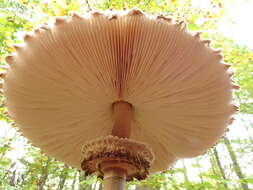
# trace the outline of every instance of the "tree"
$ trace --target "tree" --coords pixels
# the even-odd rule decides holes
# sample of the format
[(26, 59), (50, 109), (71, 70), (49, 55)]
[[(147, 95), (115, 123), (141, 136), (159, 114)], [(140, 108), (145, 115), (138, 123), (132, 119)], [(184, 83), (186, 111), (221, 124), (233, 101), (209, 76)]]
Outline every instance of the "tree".
[[(134, 189), (135, 185), (139, 189), (147, 188), (150, 189), (200, 189), (215, 189), (219, 190), (230, 189), (251, 189), (253, 184), (252, 169), (244, 169), (247, 163), (249, 167), (253, 165), (252, 146), (252, 136), (253, 122), (251, 118), (253, 113), (253, 106), (252, 102), (253, 98), (253, 50), (239, 44), (217, 30), (219, 21), (223, 19), (230, 20), (227, 16), (227, 11), (231, 7), (227, 5), (240, 1), (218, 0), (207, 1), (210, 5), (208, 9), (202, 8), (195, 6), (193, 1), (187, 0), (146, 0), (142, 1), (136, 0), (110, 0), (94, 1), (62, 0), (46, 1), (34, 0), (30, 1), (24, 0), (0, 0), (0, 7), (1, 16), (0, 21), (0, 65), (5, 67), (4, 57), (9, 54), (15, 51), (11, 44), (17, 44), (22, 41), (20, 37), (22, 32), (27, 31), (31, 31), (34, 27), (38, 27), (52, 17), (57, 16), (66, 16), (74, 12), (82, 13), (90, 9), (96, 9), (101, 10), (112, 9), (121, 10), (135, 7), (152, 14), (156, 14), (160, 13), (178, 19), (182, 19), (186, 21), (188, 30), (195, 32), (203, 29), (202, 39), (209, 38), (212, 40), (211, 47), (219, 49), (223, 49), (225, 62), (232, 64), (232, 69), (235, 73), (233, 79), (240, 85), (241, 89), (235, 93), (235, 102), (240, 108), (240, 120), (243, 120), (248, 134), (242, 139), (237, 139), (225, 137), (224, 142), (232, 162), (233, 170), (230, 169), (229, 163), (225, 162), (226, 156), (223, 152), (214, 147), (208, 158), (204, 156), (199, 157), (201, 163), (194, 161), (198, 171), (201, 183), (197, 181), (198, 177), (192, 174), (193, 167), (189, 164), (183, 162), (182, 167), (177, 165), (169, 170), (162, 173), (152, 175), (144, 182), (140, 185), (135, 183), (129, 185), (129, 189)], [(8, 132), (0, 136), (0, 189), (37, 190), (48, 190), (52, 189), (61, 190), (84, 190), (99, 189), (102, 187), (95, 177), (87, 178), (79, 174), (78, 170), (67, 166), (51, 157), (47, 156), (27, 142), (17, 131), (10, 135), (12, 129), (8, 128)], [(4, 98), (0, 94), (0, 111), (1, 125), (12, 124), (12, 120), (6, 113), (6, 109), (4, 103)], [(13, 153), (17, 148), (17, 144), (21, 144), (26, 147), (23, 154), (16, 159), (12, 158)], [(211, 156), (211, 168), (206, 167)], [(238, 182), (234, 180), (234, 174), (239, 178)], [(5, 70), (0, 68), (0, 77), (3, 77), (1, 73)]]
[(75, 188), (77, 175), (78, 173), (78, 171), (75, 171), (74, 173), (74, 177), (72, 179), (71, 190), (74, 190)]
[[(217, 149), (214, 147), (213, 150), (216, 161), (217, 164), (221, 175), (224, 180), (227, 180), (224, 169), (223, 169), (219, 156)], [(223, 183), (224, 187), (228, 189), (228, 186), (226, 182)]]
[(231, 144), (229, 140), (225, 135), (224, 137), (224, 144), (225, 144), (228, 151), (233, 164), (233, 167), (237, 175), (240, 180), (241, 185), (243, 189), (244, 190), (249, 190), (249, 188), (247, 184), (244, 180), (244, 174), (243, 174), (240, 166), (237, 160), (236, 156), (234, 152)]
[(189, 178), (187, 173), (187, 169), (185, 165), (184, 160), (182, 160), (183, 168), (184, 179), (186, 183), (189, 183)]
[(62, 190), (68, 176), (69, 170), (68, 172), (69, 166), (65, 164), (63, 168), (59, 177), (60, 178), (57, 188), (57, 190)]

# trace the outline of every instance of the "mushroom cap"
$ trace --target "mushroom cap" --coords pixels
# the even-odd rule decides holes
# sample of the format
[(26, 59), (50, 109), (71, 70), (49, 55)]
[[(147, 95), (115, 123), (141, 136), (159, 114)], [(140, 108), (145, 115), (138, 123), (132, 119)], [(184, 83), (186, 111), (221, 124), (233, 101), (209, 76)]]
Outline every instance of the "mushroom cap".
[(57, 18), (54, 27), (43, 27), (34, 31), (34, 33), (25, 35), (23, 47), (16, 48), (17, 54), (6, 58), (9, 65), (4, 81), (4, 92), (6, 105), (9, 113), (25, 136), (35, 145), (41, 148), (48, 154), (77, 168), (81, 168), (81, 150), (84, 143), (98, 137), (110, 135), (113, 125), (112, 104), (117, 101), (125, 101), (131, 104), (133, 108), (133, 115), (131, 139), (145, 143), (151, 146), (156, 159), (151, 167), (151, 172), (166, 170), (175, 161), (180, 158), (192, 157), (202, 154), (222, 136), (236, 108), (231, 103), (233, 85), (227, 71), (228, 66), (220, 62), (222, 58), (219, 52), (208, 47), (209, 41), (201, 41), (198, 34), (194, 36), (185, 30), (181, 23), (173, 23), (170, 19), (160, 16), (156, 18), (147, 16), (135, 10), (126, 14), (110, 15), (94, 13), (85, 18), (75, 14), (69, 19)]

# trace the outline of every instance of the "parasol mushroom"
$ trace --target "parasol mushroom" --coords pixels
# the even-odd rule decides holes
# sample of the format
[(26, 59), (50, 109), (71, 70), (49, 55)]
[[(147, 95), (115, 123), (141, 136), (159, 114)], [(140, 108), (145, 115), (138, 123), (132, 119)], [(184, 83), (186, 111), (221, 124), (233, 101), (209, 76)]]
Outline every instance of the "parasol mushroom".
[(175, 23), (169, 18), (162, 16), (155, 17), (147, 16), (137, 9), (126, 13), (92, 13), (85, 17), (75, 14), (70, 18), (57, 18), (53, 27), (44, 26), (24, 36), (24, 46), (15, 46), (16, 54), (7, 57), (6, 61), (9, 65), (4, 80), (4, 88), (5, 102), (9, 113), (16, 123), (21, 132), (35, 145), (41, 148), (48, 154), (74, 167), (83, 169), (87, 175), (94, 173), (104, 179), (105, 189), (123, 189), (125, 180), (140, 179), (146, 178), (148, 174), (165, 170), (178, 159), (192, 157), (202, 154), (209, 148), (214, 145), (223, 134), (237, 108), (231, 104), (232, 90), (238, 88), (230, 80), (229, 65), (223, 64), (220, 51), (214, 50), (209, 47), (210, 40), (201, 40), (199, 33), (193, 35), (187, 32), (182, 22)]

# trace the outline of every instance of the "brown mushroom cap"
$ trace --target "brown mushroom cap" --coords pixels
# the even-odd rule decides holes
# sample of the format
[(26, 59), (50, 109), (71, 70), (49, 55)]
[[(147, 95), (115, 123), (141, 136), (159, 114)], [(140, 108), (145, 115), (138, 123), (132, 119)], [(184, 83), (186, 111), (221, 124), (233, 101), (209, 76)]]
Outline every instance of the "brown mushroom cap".
[(155, 160), (151, 168), (151, 172), (164, 170), (178, 158), (193, 157), (203, 153), (217, 141), (223, 134), (232, 114), (237, 109), (231, 103), (233, 85), (227, 71), (227, 65), (221, 63), (221, 54), (208, 47), (209, 42), (200, 40), (198, 35), (193, 36), (183, 28), (181, 23), (174, 23), (163, 17), (154, 18), (146, 16), (137, 11), (133, 11), (127, 14), (114, 16), (107, 16), (103, 14), (92, 14), (87, 19), (74, 14), (70, 19), (57, 19), (54, 28), (43, 27), (24, 37), (25, 43), (23, 47), (16, 47), (17, 54), (6, 59), (9, 65), (4, 81), (4, 93), (8, 110), (20, 129), (31, 141), (35, 145), (40, 147), (47, 153), (75, 167), (80, 168), (81, 150), (84, 143), (97, 137), (110, 135), (113, 126), (112, 109), (112, 103), (119, 101), (129, 102), (133, 108), (133, 117), (131, 139), (146, 143), (150, 145), (155, 155)]

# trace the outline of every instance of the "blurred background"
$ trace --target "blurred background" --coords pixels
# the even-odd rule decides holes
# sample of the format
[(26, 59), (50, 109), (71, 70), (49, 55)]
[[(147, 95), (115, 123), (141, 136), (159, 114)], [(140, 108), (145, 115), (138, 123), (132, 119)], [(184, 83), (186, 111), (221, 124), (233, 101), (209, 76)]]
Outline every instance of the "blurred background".
[[(134, 0), (8, 0), (0, 0), (0, 64), (4, 69), (5, 65), (4, 57), (14, 51), (13, 44), (22, 43), (22, 37), (25, 33), (45, 23), (49, 23), (57, 16), (67, 16), (74, 12), (82, 14), (92, 10), (105, 10), (110, 11), (137, 8), (154, 15), (162, 14), (177, 20), (185, 20), (188, 31), (195, 32), (202, 31), (202, 38), (211, 39), (211, 46), (216, 49), (222, 49), (225, 63), (232, 64), (231, 71), (235, 73), (233, 77), (235, 82), (242, 88), (234, 93), (234, 103), (241, 108), (235, 117), (235, 121), (229, 126), (229, 130), (216, 146), (209, 150), (206, 154), (193, 159), (187, 159), (179, 161), (169, 170), (159, 174), (152, 175), (147, 179), (141, 182), (136, 181), (129, 183), (127, 189), (132, 190), (215, 190), (248, 190), (253, 189), (253, 20), (253, 0)], [(39, 149), (31, 145), (16, 129), (13, 122), (9, 117), (3, 102), (3, 96), (0, 94), (0, 190), (98, 190), (102, 189), (101, 181), (95, 177), (85, 177), (82, 172), (68, 166), (46, 155)]]

